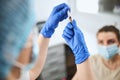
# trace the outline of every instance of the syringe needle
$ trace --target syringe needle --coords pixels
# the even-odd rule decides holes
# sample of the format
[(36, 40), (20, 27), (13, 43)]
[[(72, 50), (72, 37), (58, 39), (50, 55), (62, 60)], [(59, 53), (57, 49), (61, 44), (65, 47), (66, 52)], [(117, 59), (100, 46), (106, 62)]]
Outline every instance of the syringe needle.
[(72, 21), (72, 19), (71, 14), (68, 10), (68, 16), (71, 23)]
[(72, 17), (70, 15), (69, 18), (70, 22), (72, 22)]

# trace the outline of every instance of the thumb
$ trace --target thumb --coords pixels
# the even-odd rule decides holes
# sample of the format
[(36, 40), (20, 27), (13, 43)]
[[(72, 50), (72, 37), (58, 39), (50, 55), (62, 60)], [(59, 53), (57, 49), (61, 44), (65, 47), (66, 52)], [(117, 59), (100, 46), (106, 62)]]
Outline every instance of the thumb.
[(77, 28), (77, 24), (75, 20), (73, 18), (72, 24), (74, 29), (75, 28), (76, 29)]
[(78, 30), (76, 22), (73, 18), (73, 21), (71, 22), (73, 27), (74, 33), (76, 33), (77, 28)]

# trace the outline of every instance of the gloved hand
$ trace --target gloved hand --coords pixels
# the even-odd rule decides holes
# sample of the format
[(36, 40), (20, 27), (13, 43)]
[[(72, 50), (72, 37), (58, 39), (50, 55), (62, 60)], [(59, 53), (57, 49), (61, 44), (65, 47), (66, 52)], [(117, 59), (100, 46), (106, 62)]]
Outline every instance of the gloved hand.
[(89, 52), (86, 45), (84, 38), (84, 36), (80, 29), (77, 27), (76, 22), (74, 19), (73, 21), (68, 23), (63, 32), (63, 36), (62, 34), (63, 37), (66, 41), (69, 46), (72, 50), (75, 57), (75, 63), (78, 64), (79, 64), (85, 61), (89, 56)]
[(67, 18), (68, 16), (67, 12), (69, 12), (67, 11), (71, 9), (68, 7), (69, 6), (64, 3), (62, 4), (61, 4), (55, 7), (54, 8), (52, 12), (47, 21), (43, 27), (41, 31), (41, 34), (46, 38), (50, 38), (54, 32), (56, 27), (57, 27), (59, 22)]

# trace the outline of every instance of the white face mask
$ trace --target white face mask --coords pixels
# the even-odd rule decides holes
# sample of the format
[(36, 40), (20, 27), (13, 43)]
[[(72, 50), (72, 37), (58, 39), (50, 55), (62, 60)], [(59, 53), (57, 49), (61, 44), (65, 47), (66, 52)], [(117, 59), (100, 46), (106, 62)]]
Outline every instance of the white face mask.
[(34, 66), (38, 56), (39, 52), (39, 47), (37, 41), (34, 40), (34, 41), (33, 45), (34, 43), (33, 48), (33, 52), (32, 50), (33, 53), (31, 63), (27, 64), (29, 65), (24, 65), (16, 61), (14, 62), (14, 66), (15, 66), (21, 69), (21, 73), (20, 71), (21, 75), (20, 73), (20, 78), (16, 80), (30, 80), (30, 76), (29, 73), (30, 69)]
[(22, 74), (20, 78), (16, 80), (30, 80), (30, 76), (29, 72), (30, 71), (26, 72), (23, 74)]
[(120, 46), (118, 52), (120, 55)]
[(112, 58), (117, 54), (119, 53), (119, 46), (118, 48), (117, 44), (112, 44), (114, 45), (104, 46), (99, 45), (98, 48), (99, 54), (104, 58), (108, 60)]
[[(31, 69), (26, 66), (18, 62), (17, 63), (16, 61), (15, 66), (21, 69), (21, 72), (19, 73), (21, 73), (19, 78), (16, 80), (30, 80), (29, 70)], [(26, 68), (27, 68), (27, 69), (26, 70)]]

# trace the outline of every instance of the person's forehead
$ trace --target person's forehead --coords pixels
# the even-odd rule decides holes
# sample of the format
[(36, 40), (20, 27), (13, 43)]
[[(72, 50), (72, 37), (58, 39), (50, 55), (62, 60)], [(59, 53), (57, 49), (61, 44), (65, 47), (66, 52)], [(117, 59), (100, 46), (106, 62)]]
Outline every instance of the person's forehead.
[(97, 39), (103, 39), (101, 40), (110, 39), (116, 39), (117, 37), (115, 33), (113, 32), (100, 32), (99, 34), (98, 32)]

